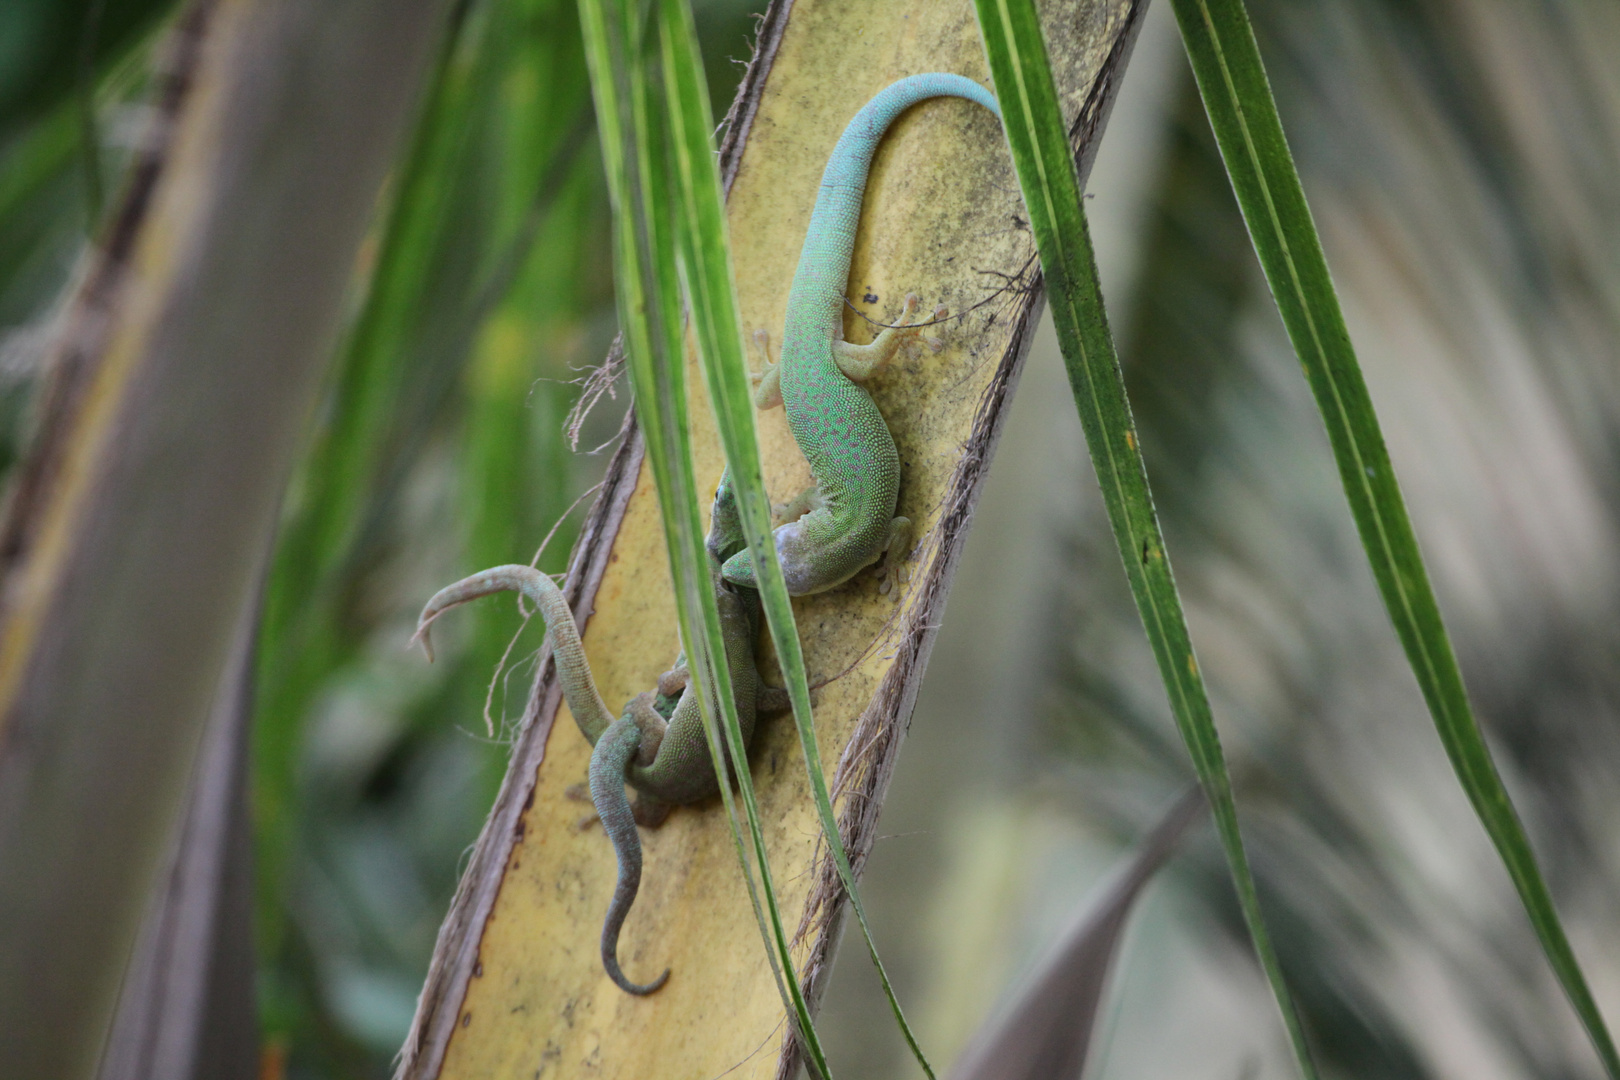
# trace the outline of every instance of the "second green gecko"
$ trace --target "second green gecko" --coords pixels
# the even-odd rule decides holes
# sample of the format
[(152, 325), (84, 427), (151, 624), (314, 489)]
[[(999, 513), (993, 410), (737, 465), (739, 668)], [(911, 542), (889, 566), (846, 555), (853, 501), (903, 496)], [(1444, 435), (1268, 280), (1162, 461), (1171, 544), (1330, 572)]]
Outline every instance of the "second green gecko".
[[(910, 106), (933, 97), (955, 96), (979, 103), (1000, 118), (999, 107), (990, 91), (961, 75), (933, 73), (902, 78), (876, 94), (847, 125), (828, 161), (788, 299), (779, 364), (765, 369), (755, 398), (760, 409), (783, 403), (792, 435), (809, 463), (813, 485), (785, 507), (788, 520), (773, 531), (789, 594), (802, 595), (832, 589), (887, 554), (888, 577), (904, 557), (910, 542), (910, 520), (896, 515), (900, 477), (899, 454), (887, 424), (868, 392), (851, 380), (865, 379), (893, 358), (903, 339), (921, 329), (918, 324), (886, 328), (868, 345), (851, 345), (842, 336), (845, 293), (870, 163), (888, 127)], [(723, 578), (736, 585), (758, 588), (751, 556), (745, 549), (730, 558), (723, 567)], [(916, 312), (917, 297), (907, 296), (905, 317)]]
[[(602, 929), (601, 956), (606, 973), (622, 990), (639, 995), (651, 994), (664, 984), (668, 970), (648, 984), (635, 984), (622, 973), (617, 956), (618, 937), (640, 887), (642, 854), (636, 818), (649, 825), (660, 824), (670, 805), (700, 802), (719, 790), (704, 730), (699, 701), (683, 656), (658, 680), (658, 688), (632, 698), (618, 719), (613, 718), (596, 687), (572, 613), (562, 593), (550, 578), (529, 566), (507, 565), (474, 574), (439, 591), (424, 606), (415, 635), (431, 656), (430, 625), (444, 610), (499, 591), (520, 591), (540, 608), (552, 647), (560, 686), (582, 733), (593, 746), (589, 775), (590, 796), (619, 860), (619, 879)], [(757, 712), (779, 711), (787, 707), (786, 692), (760, 683), (753, 649), (759, 626), (758, 593), (724, 585), (718, 572), (722, 562), (745, 546), (727, 473), (716, 492), (707, 547), (738, 718), (745, 744), (750, 740)], [(627, 783), (641, 794), (640, 806), (633, 810), (624, 790)]]

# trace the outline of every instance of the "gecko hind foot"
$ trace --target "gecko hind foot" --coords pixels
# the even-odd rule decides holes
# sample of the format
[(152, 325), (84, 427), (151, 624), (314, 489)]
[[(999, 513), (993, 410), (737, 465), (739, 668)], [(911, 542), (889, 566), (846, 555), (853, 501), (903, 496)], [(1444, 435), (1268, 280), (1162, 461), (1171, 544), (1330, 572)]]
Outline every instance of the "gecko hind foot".
[[(945, 343), (941, 337), (935, 335), (921, 336), (920, 339), (932, 353), (937, 354), (944, 350)], [(935, 308), (930, 322), (936, 324), (943, 323), (949, 316), (949, 309), (944, 305), (940, 305)]]
[(897, 600), (901, 594), (903, 585), (911, 580), (909, 569), (903, 566), (880, 564), (877, 569), (879, 584), (878, 590), (879, 594)]
[(893, 599), (898, 599), (901, 592), (900, 585), (909, 579), (909, 571), (903, 564), (909, 558), (912, 524), (908, 518), (897, 516), (891, 520), (889, 531), (882, 559), (876, 564), (875, 571), (880, 578), (879, 595), (893, 594)]
[[(639, 793), (630, 802), (633, 818), (639, 828), (658, 829), (666, 823), (674, 807), (669, 803)], [(575, 822), (574, 827), (577, 832), (586, 832), (600, 823), (600, 817), (593, 807), (589, 812), (580, 815)], [(565, 797), (574, 801), (589, 802), (591, 797), (585, 784), (575, 784), (565, 789)], [(786, 691), (781, 691), (781, 706), (775, 711), (786, 711), (790, 706)]]
[(789, 711), (791, 707), (791, 700), (789, 692), (786, 688), (774, 686), (761, 682), (756, 690), (755, 708), (757, 713), (767, 715)]
[[(587, 784), (571, 784), (563, 790), (564, 798), (570, 801), (590, 803), (591, 795)], [(573, 826), (575, 831), (583, 833), (591, 829), (599, 823), (599, 816), (593, 807), (576, 818)]]

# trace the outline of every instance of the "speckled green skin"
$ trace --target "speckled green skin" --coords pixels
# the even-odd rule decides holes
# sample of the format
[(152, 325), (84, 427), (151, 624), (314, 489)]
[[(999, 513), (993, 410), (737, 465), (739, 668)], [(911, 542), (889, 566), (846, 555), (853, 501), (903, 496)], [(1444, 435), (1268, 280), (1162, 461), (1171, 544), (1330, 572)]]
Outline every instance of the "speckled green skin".
[[(616, 984), (631, 994), (650, 994), (661, 987), (670, 972), (647, 984), (636, 984), (623, 975), (616, 956), (617, 938), (639, 888), (642, 858), (636, 816), (625, 793), (626, 782), (643, 795), (642, 818), (658, 817), (668, 804), (694, 803), (718, 793), (718, 783), (704, 732), (698, 696), (688, 679), (683, 656), (660, 678), (658, 689), (633, 697), (618, 720), (611, 716), (595, 685), (572, 612), (552, 579), (529, 566), (507, 565), (480, 572), (439, 591), (424, 607), (416, 635), (431, 656), (430, 624), (442, 612), (467, 601), (499, 591), (519, 591), (538, 606), (546, 627), (564, 696), (583, 734), (593, 746), (589, 782), (592, 800), (619, 859), (619, 878), (604, 924), (601, 946), (604, 968)], [(773, 709), (783, 708), (783, 692), (760, 687), (753, 648), (761, 612), (757, 592), (725, 586), (718, 571), (724, 560), (745, 546), (727, 473), (716, 496), (707, 548), (738, 716), (745, 744), (750, 740), (761, 695)]]
[[(780, 363), (765, 374), (757, 404), (774, 404), (777, 380), (791, 431), (810, 468), (815, 487), (794, 502), (804, 515), (777, 528), (773, 535), (790, 594), (801, 595), (832, 589), (879, 559), (888, 548), (907, 544), (909, 522), (896, 516), (900, 478), (899, 455), (887, 424), (868, 393), (851, 379), (865, 376), (893, 355), (906, 328), (886, 331), (870, 346), (852, 347), (841, 339), (845, 292), (870, 162), (888, 127), (911, 105), (933, 97), (953, 96), (975, 101), (1000, 117), (995, 99), (987, 89), (962, 76), (936, 73), (907, 77), (880, 91), (848, 124), (829, 159), (788, 300)], [(750, 555), (743, 550), (724, 563), (723, 577), (732, 584), (758, 588)]]

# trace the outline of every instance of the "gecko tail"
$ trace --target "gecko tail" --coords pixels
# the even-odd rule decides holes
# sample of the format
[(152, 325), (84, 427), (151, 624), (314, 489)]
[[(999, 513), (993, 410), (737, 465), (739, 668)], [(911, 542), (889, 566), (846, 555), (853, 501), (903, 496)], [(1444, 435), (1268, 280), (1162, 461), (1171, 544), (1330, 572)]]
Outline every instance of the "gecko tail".
[(541, 583), (542, 573), (530, 567), (517, 565), (503, 565), (468, 576), (440, 590), (429, 599), (419, 617), (418, 624), (409, 644), (420, 644), (431, 662), (434, 658), (430, 629), (434, 620), (446, 611), (467, 602), (502, 591), (522, 591), (531, 596), (544, 591), (546, 585), (556, 586), (547, 578)]
[(641, 733), (633, 718), (627, 714), (612, 723), (597, 742), (591, 757), (589, 783), (592, 799), (604, 829), (614, 846), (619, 866), (619, 878), (604, 922), (601, 940), (602, 961), (607, 974), (625, 992), (639, 996), (651, 995), (665, 984), (670, 974), (669, 969), (650, 983), (640, 984), (630, 981), (620, 968), (617, 953), (619, 935), (639, 890), (642, 866), (642, 850), (632, 809), (625, 792), (625, 773), (639, 746)]
[(440, 590), (424, 605), (411, 643), (420, 643), (431, 661), (433, 657), (430, 626), (437, 617), (453, 607), (497, 592), (517, 591), (537, 606), (546, 627), (547, 640), (552, 645), (558, 678), (571, 711), (587, 739), (594, 744), (613, 719), (595, 685), (574, 616), (560, 587), (547, 575), (528, 565), (506, 564), (476, 573)]

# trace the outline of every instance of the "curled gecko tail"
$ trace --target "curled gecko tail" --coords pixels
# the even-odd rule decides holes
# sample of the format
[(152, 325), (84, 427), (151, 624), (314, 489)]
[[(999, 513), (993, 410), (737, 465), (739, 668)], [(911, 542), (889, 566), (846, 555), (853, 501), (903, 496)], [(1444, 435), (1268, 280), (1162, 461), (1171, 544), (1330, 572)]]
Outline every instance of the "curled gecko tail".
[(530, 566), (508, 564), (481, 571), (440, 590), (424, 605), (412, 643), (420, 643), (431, 662), (433, 654), (429, 627), (438, 616), (455, 606), (498, 592), (517, 591), (536, 604), (545, 623), (558, 674), (569, 708), (588, 740), (594, 744), (613, 719), (597, 690), (571, 609), (554, 580)]
[(614, 720), (595, 745), (590, 764), (589, 785), (592, 799), (604, 829), (614, 846), (619, 866), (619, 877), (604, 923), (601, 940), (602, 961), (607, 974), (621, 989), (633, 995), (644, 996), (659, 990), (669, 978), (669, 969), (649, 984), (632, 983), (623, 973), (618, 962), (617, 948), (620, 931), (639, 890), (642, 865), (641, 845), (630, 803), (625, 793), (625, 773), (639, 746), (641, 730), (630, 715)]
[(935, 97), (956, 97), (977, 103), (999, 118), (1002, 113), (991, 90), (962, 75), (934, 72), (904, 77), (881, 90), (848, 122), (825, 167), (794, 281), (795, 294), (814, 301), (830, 332), (842, 333), (844, 293), (848, 280), (851, 257), (872, 159), (887, 130), (908, 108)]

